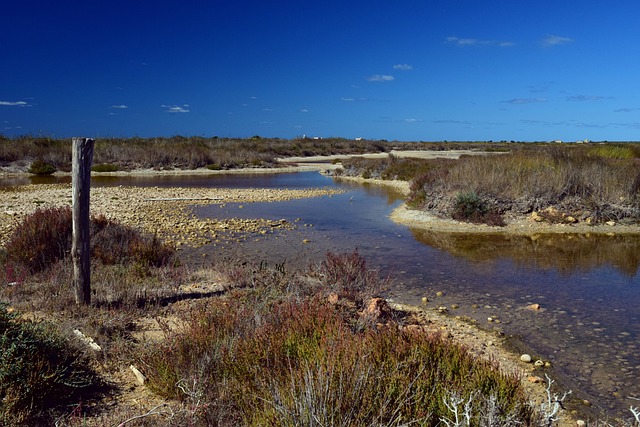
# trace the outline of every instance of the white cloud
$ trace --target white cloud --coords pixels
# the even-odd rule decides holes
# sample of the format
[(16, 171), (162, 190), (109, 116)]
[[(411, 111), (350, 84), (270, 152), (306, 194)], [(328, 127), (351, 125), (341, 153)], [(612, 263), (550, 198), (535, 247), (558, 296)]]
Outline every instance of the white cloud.
[(545, 46), (552, 46), (561, 45), (573, 42), (573, 39), (566, 37), (554, 35), (549, 35), (543, 39), (542, 44)]
[(5, 106), (18, 106), (22, 107), (29, 106), (29, 105), (27, 102), (23, 101), (0, 101), (0, 105)]
[(503, 101), (501, 102), (512, 104), (523, 104), (538, 103), (547, 102), (547, 99), (543, 98), (514, 98), (512, 99)]
[(408, 118), (403, 120), (405, 121), (403, 122), (408, 123), (416, 123), (423, 122), (423, 120), (421, 119), (412, 118)]
[(402, 64), (397, 64), (393, 65), (393, 69), (404, 71), (409, 71), (413, 70), (413, 66), (409, 64), (404, 63)]
[(173, 105), (161, 105), (162, 108), (165, 108), (165, 112), (172, 113), (186, 113), (190, 112), (190, 110), (184, 107), (188, 107), (188, 104), (183, 104), (183, 106)]
[(368, 99), (366, 98), (355, 98), (343, 97), (339, 100), (346, 102), (361, 102), (368, 101)]
[(510, 47), (515, 46), (515, 43), (508, 41), (480, 40), (473, 38), (461, 38), (453, 36), (450, 36), (445, 39), (447, 43), (456, 45), (457, 46), (471, 46), (490, 45), (502, 47)]
[(300, 112), (305, 113), (309, 112), (309, 110), (307, 109), (301, 109)]
[(129, 106), (121, 104), (123, 105), (113, 105), (109, 108), (116, 109), (128, 109), (128, 107)]
[(383, 75), (378, 74), (367, 77), (366, 76), (366, 80), (372, 82), (380, 82), (391, 81), (395, 80), (394, 76), (390, 75)]
[(610, 97), (601, 96), (583, 95), (576, 95), (574, 96), (569, 96), (567, 97), (567, 101), (574, 101), (578, 102), (589, 101), (598, 101), (606, 99), (613, 99)]

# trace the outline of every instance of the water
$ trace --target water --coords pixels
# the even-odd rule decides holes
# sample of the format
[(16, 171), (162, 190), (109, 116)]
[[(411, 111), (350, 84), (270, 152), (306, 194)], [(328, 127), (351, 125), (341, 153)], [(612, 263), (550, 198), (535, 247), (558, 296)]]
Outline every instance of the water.
[[(124, 185), (139, 186), (300, 188), (338, 186), (346, 190), (345, 194), (275, 203), (253, 203), (216, 205), (194, 208), (198, 216), (285, 219), (297, 225), (295, 230), (236, 243), (198, 249), (220, 256), (238, 255), (251, 260), (285, 264), (290, 267), (302, 267), (321, 260), (327, 251), (349, 252), (357, 249), (371, 265), (394, 279), (388, 296), (400, 302), (419, 305), (424, 295), (430, 299), (427, 307), (459, 305), (451, 314), (465, 316), (475, 320), (480, 327), (497, 330), (515, 338), (510, 341), (515, 349), (553, 362), (552, 373), (558, 376), (564, 389), (573, 389), (572, 397), (592, 401), (595, 410), (626, 417), (629, 405), (640, 406), (640, 388), (640, 236), (606, 236), (543, 235), (535, 237), (442, 233), (408, 228), (389, 221), (388, 214), (403, 201), (401, 195), (387, 188), (345, 182), (341, 183), (317, 173), (306, 172), (296, 174), (94, 177), (91, 183), (96, 186)], [(523, 308), (535, 302), (543, 309), (536, 312)], [(434, 297), (437, 291), (444, 291), (444, 297)], [(500, 323), (486, 321), (488, 317), (499, 319)], [(3, 180), (2, 185), (18, 185)]]
[[(552, 371), (577, 401), (587, 400), (595, 404), (591, 410), (627, 417), (629, 405), (637, 406), (640, 390), (640, 240), (638, 236), (578, 235), (543, 235), (534, 237), (443, 233), (408, 228), (389, 221), (388, 216), (401, 202), (401, 195), (382, 187), (335, 183), (329, 178), (316, 174), (313, 180), (317, 186), (336, 185), (347, 188), (346, 194), (278, 203), (230, 204), (196, 208), (199, 216), (285, 219), (298, 225), (296, 230), (282, 233), (275, 238), (250, 240), (212, 249), (222, 254), (235, 253), (249, 259), (300, 266), (321, 260), (327, 251), (340, 252), (357, 250), (369, 263), (395, 279), (388, 296), (398, 301), (418, 305), (424, 295), (430, 299), (428, 307), (459, 305), (451, 314), (465, 316), (475, 320), (479, 326), (500, 331), (520, 339), (511, 340), (515, 349), (552, 362)], [(536, 303), (543, 309), (535, 312), (524, 307)], [(434, 297), (438, 290), (446, 294), (440, 298)], [(499, 319), (500, 323), (488, 322), (488, 317)]]
[[(317, 173), (255, 173), (249, 174), (223, 173), (217, 174), (183, 175), (179, 174), (173, 175), (138, 175), (116, 176), (103, 175), (91, 177), (91, 185), (103, 187), (110, 186), (165, 187), (205, 187), (228, 188), (253, 188), (257, 182), (260, 188), (307, 188), (316, 186), (328, 179)], [(71, 184), (71, 176), (16, 176), (1, 178), (0, 183), (0, 188), (22, 185), (37, 184)]]

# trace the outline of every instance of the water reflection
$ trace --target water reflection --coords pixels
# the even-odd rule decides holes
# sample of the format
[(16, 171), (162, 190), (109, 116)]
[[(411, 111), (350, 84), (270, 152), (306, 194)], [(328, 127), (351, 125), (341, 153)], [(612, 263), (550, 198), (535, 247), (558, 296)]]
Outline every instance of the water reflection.
[(628, 277), (633, 277), (637, 274), (640, 263), (640, 235), (568, 234), (539, 234), (528, 236), (519, 235), (471, 234), (444, 232), (436, 232), (429, 230), (411, 229), (414, 238), (422, 243), (475, 263), (511, 259), (517, 266), (547, 270), (556, 270), (565, 276), (580, 272), (587, 272), (601, 267), (612, 266)]
[[(420, 304), (421, 297), (443, 289), (445, 297), (431, 302), (449, 306), (454, 303), (461, 307), (455, 313), (473, 316), (486, 325), (487, 315), (499, 315), (506, 332), (522, 335), (535, 354), (552, 359), (556, 372), (564, 375), (564, 385), (578, 396), (587, 399), (617, 415), (624, 414), (630, 404), (638, 405), (627, 397), (640, 398), (640, 290), (640, 236), (544, 234), (529, 237), (491, 234), (481, 235), (437, 232), (407, 228), (389, 221), (388, 215), (402, 201), (402, 195), (391, 189), (345, 181), (334, 182), (331, 178), (312, 172), (295, 174), (93, 177), (92, 184), (99, 186), (123, 185), (142, 186), (266, 188), (299, 188), (339, 186), (347, 190), (345, 194), (277, 203), (262, 203), (214, 205), (194, 208), (194, 213), (203, 217), (285, 218), (299, 227), (295, 230), (266, 237), (197, 249), (215, 257), (235, 259), (233, 255), (255, 260), (306, 264), (322, 259), (327, 251), (344, 252), (356, 249), (374, 266), (396, 279), (391, 294), (398, 301)], [(535, 313), (521, 308), (532, 303), (540, 303), (545, 309)], [(4, 178), (0, 185), (8, 185)]]

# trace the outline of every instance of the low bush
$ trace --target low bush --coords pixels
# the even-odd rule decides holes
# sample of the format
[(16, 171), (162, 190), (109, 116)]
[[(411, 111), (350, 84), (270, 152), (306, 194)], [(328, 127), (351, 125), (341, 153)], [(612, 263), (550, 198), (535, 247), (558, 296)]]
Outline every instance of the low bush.
[(101, 164), (96, 164), (91, 167), (91, 171), (94, 172), (116, 172), (122, 169), (117, 164), (109, 163), (99, 163)]
[(72, 225), (72, 212), (70, 207), (39, 209), (24, 218), (15, 228), (5, 246), (7, 265), (18, 266), (15, 268), (23, 268), (32, 273), (44, 270), (53, 263), (67, 256), (71, 247)]
[(88, 367), (88, 363), (79, 350), (75, 348), (68, 342), (49, 324), (20, 320), (16, 313), (8, 309), (6, 304), (0, 302), (0, 424), (8, 426), (13, 425), (52, 425), (50, 410), (62, 404), (77, 403), (83, 398), (87, 399), (89, 391), (96, 391), (100, 384), (99, 377)]
[(487, 202), (474, 192), (469, 192), (459, 193), (456, 197), (451, 215), (453, 219), (466, 222), (496, 226), (504, 226), (504, 222), (501, 215), (494, 209), (489, 206)]
[[(70, 206), (53, 208), (39, 209), (28, 215), (16, 226), (5, 246), (5, 270), (9, 268), (18, 271), (24, 270), (33, 273), (45, 270), (59, 260), (66, 258), (70, 255), (72, 232), (72, 212)], [(102, 215), (91, 218), (91, 245), (92, 257), (104, 264), (127, 263), (138, 263), (142, 267), (156, 267), (167, 265), (173, 258), (175, 252), (172, 247), (162, 242), (155, 236), (145, 236), (135, 229), (113, 222)]]
[(328, 252), (318, 268), (314, 272), (317, 277), (325, 284), (325, 289), (331, 292), (335, 292), (340, 297), (348, 299), (359, 303), (380, 293), (388, 285), (387, 281), (380, 278), (378, 271), (368, 268), (365, 259), (356, 250), (353, 252), (340, 254)]
[[(478, 361), (461, 348), (434, 335), (398, 331), (398, 325), (380, 326), (359, 324), (353, 320), (363, 303), (348, 298), (374, 282), (373, 274), (362, 273), (366, 268), (356, 253), (341, 256), (333, 254), (321, 268), (326, 274), (315, 276), (320, 283), (315, 292), (301, 299), (299, 289), (303, 282), (278, 268), (271, 274), (260, 273), (262, 278), (273, 277), (279, 290), (296, 289), (293, 293), (268, 294), (269, 284), (233, 292), (229, 296), (207, 302), (192, 310), (186, 326), (178, 333), (170, 334), (167, 340), (150, 348), (140, 357), (151, 388), (162, 396), (181, 399), (190, 409), (190, 423), (208, 425), (323, 425), (342, 426), (365, 425), (438, 425), (443, 417), (450, 416), (446, 403), (451, 393), (469, 398), (474, 396), (473, 411), (479, 414), (488, 398), (494, 399), (497, 419), (514, 417), (526, 423), (533, 417), (517, 378), (500, 372), (492, 363)], [(338, 304), (331, 304), (326, 297), (327, 286), (340, 295)], [(296, 282), (291, 286), (282, 286), (283, 281)], [(267, 268), (250, 269), (256, 274)], [(474, 399), (480, 392), (484, 398)]]
[(36, 159), (38, 160), (33, 161), (28, 170), (29, 173), (37, 175), (50, 175), (56, 172), (57, 168), (52, 164), (48, 163), (41, 159)]

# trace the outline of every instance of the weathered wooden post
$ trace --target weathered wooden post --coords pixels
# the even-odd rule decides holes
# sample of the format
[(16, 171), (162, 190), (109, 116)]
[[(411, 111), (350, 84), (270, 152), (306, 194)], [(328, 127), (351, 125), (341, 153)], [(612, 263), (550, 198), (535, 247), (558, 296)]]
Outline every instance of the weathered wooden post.
[(73, 233), (72, 238), (72, 256), (74, 271), (74, 284), (76, 304), (90, 304), (91, 298), (90, 275), (90, 180), (94, 143), (94, 139), (86, 138), (73, 138), (72, 143), (72, 226)]

